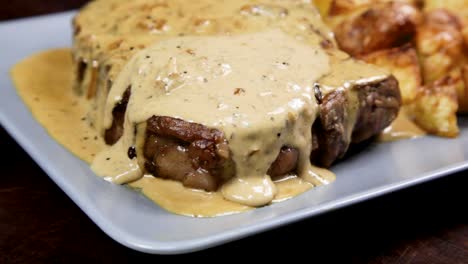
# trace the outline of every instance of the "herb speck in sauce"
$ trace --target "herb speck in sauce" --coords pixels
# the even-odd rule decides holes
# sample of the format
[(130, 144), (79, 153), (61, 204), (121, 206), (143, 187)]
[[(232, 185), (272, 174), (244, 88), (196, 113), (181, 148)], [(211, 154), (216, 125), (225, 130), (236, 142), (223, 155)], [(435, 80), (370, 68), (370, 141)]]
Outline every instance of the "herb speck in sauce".
[(245, 90), (242, 88), (235, 88), (234, 91), (234, 95), (240, 95), (241, 93), (245, 93)]

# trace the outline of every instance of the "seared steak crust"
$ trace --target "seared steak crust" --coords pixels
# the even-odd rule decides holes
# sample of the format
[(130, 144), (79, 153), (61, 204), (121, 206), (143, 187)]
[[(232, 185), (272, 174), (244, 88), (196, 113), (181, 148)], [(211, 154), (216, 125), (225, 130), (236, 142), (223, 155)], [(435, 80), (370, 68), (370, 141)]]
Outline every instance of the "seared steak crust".
[[(146, 169), (155, 175), (161, 177), (181, 181), (185, 186), (195, 188), (204, 189), (210, 191), (215, 190), (222, 181), (233, 176), (233, 171), (225, 168), (231, 163), (227, 142), (222, 132), (216, 129), (211, 129), (199, 124), (189, 122), (176, 118), (161, 116), (153, 116), (147, 121), (146, 138), (144, 149), (144, 154), (146, 161)], [(268, 172), (272, 176), (281, 176), (290, 173), (296, 168), (298, 157), (298, 151), (293, 148), (284, 146), (281, 150), (276, 159), (272, 164)]]
[(113, 118), (112, 123), (110, 128), (105, 131), (104, 137), (106, 144), (113, 145), (122, 136), (123, 132), (123, 126), (125, 117), (125, 113), (127, 106), (131, 93), (131, 87), (127, 88), (122, 96), (122, 99), (115, 106), (112, 112), (112, 116)]
[[(338, 159), (343, 157), (351, 143), (358, 143), (368, 139), (377, 134), (390, 124), (397, 116), (401, 103), (401, 97), (399, 89), (398, 82), (395, 77), (390, 76), (382, 81), (353, 87), (357, 94), (359, 105), (357, 111), (356, 122), (349, 132), (346, 123), (350, 117), (349, 99), (347, 98), (346, 91), (340, 89), (326, 95), (321, 103), (319, 120), (315, 122), (313, 132), (317, 137), (317, 144), (319, 145), (314, 147), (311, 157), (312, 162), (323, 167), (328, 167)], [(352, 133), (350, 139), (346, 136)]]
[[(144, 150), (145, 166), (148, 171), (156, 176), (180, 181), (187, 187), (202, 189), (213, 191), (226, 179), (231, 177), (234, 173), (227, 140), (222, 132), (216, 129), (209, 128), (203, 125), (165, 116), (154, 116), (147, 120), (146, 136)], [(351, 117), (350, 101), (347, 94), (351, 89), (339, 89), (324, 96), (320, 104), (319, 116), (312, 129), (313, 138), (311, 161), (319, 166), (328, 167), (337, 160), (343, 157), (351, 143), (359, 143), (375, 135), (392, 122), (397, 115), (401, 102), (397, 79), (391, 76), (382, 81), (353, 87), (359, 104), (356, 114), (356, 121), (353, 127), (348, 127), (347, 123)], [(284, 145), (267, 173), (274, 178), (293, 172), (296, 168), (299, 154), (297, 149)], [(114, 119), (111, 127), (106, 131), (105, 138), (108, 144), (114, 144), (122, 134), (125, 111), (131, 89), (127, 89), (121, 100), (112, 111)]]

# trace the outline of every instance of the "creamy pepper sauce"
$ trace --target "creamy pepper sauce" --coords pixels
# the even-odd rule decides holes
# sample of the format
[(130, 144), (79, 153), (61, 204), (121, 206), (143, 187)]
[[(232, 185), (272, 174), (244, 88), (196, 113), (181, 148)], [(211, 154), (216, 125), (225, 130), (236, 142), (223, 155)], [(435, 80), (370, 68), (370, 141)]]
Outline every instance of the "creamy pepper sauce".
[[(313, 90), (314, 83), (322, 78), (323, 94), (340, 89), (347, 89), (361, 81), (369, 82), (382, 80), (389, 74), (375, 68), (349, 60), (347, 55), (337, 50), (332, 32), (325, 25), (311, 1), (245, 0), (230, 0), (221, 2), (213, 0), (187, 1), (182, 0), (160, 1), (139, 0), (130, 2), (121, 0), (102, 0), (93, 2), (82, 10), (73, 21), (75, 30), (73, 53), (79, 74), (85, 68), (84, 78), (77, 78), (78, 91), (92, 98), (97, 110), (91, 115), (100, 134), (112, 124), (112, 109), (120, 101), (125, 90), (131, 87), (131, 95), (125, 115), (124, 134), (117, 143), (97, 155), (92, 164), (93, 170), (107, 180), (120, 184), (140, 179), (144, 172), (142, 149), (145, 135), (144, 122), (153, 115), (176, 117), (222, 131), (229, 143), (229, 153), (234, 165), (235, 176), (221, 186), (220, 192), (224, 199), (249, 206), (261, 206), (270, 203), (279, 194), (276, 186), (266, 173), (283, 146), (295, 147), (299, 152), (297, 173), (300, 178), (314, 185), (327, 184), (336, 178), (331, 172), (312, 166), (309, 160), (312, 140), (311, 129), (318, 112)], [(347, 99), (350, 103), (350, 113), (346, 120), (348, 142), (355, 122), (358, 104), (355, 92), (346, 92)], [(126, 151), (135, 145), (137, 157), (129, 159)]]
[[(30, 57), (17, 64), (11, 72), (17, 91), (33, 115), (44, 127), (51, 136), (75, 155), (90, 164), (97, 154), (106, 147), (102, 137), (91, 125), (87, 117), (90, 110), (90, 102), (83, 97), (77, 95), (70, 89), (73, 80), (71, 54), (69, 49), (59, 49), (40, 53)], [(168, 211), (189, 216), (215, 216), (236, 213), (252, 209), (252, 207), (226, 200), (218, 191), (212, 193), (186, 188), (179, 182), (157, 178), (150, 175), (145, 175), (140, 179), (129, 184), (130, 186), (139, 190), (146, 196)], [(275, 182), (277, 192), (273, 202), (280, 202), (295, 196), (308, 190), (314, 185), (294, 175), (290, 175)], [(388, 141), (424, 135), (422, 131), (416, 128), (416, 132), (413, 124), (400, 115), (390, 127), (385, 130), (380, 140)]]
[(424, 130), (419, 127), (410, 119), (406, 109), (405, 108), (401, 108), (399, 113), (396, 119), (392, 123), (392, 124), (383, 130), (378, 137), (377, 140), (381, 142), (387, 142), (405, 139), (409, 139), (421, 137), (427, 134)]
[(144, 137), (144, 133), (134, 132), (137, 124), (143, 123), (153, 115), (174, 117), (201, 124), (222, 131), (227, 139), (236, 174), (234, 178), (223, 184), (220, 192), (225, 199), (250, 206), (260, 206), (270, 203), (277, 194), (277, 188), (266, 173), (283, 146), (296, 147), (300, 153), (297, 171), (299, 177), (316, 185), (329, 183), (335, 178), (328, 173), (320, 173), (310, 163), (309, 156), (312, 150), (311, 128), (317, 115), (318, 106), (314, 94), (313, 84), (330, 71), (329, 56), (318, 46), (314, 47), (296, 40), (280, 30), (269, 31), (232, 36), (174, 38), (162, 41), (136, 54), (123, 69), (109, 93), (104, 112), (104, 126), (109, 127), (112, 122), (112, 110), (127, 88), (131, 87), (132, 94), (128, 103), (124, 126), (124, 134), (117, 143), (97, 155), (92, 165), (93, 170), (112, 182), (123, 183), (139, 179), (143, 172), (140, 168), (144, 158), (128, 159), (127, 150), (137, 142), (137, 135)]
[(96, 154), (106, 146), (101, 136), (96, 130), (92, 129), (87, 118), (87, 114), (90, 106), (88, 102), (85, 98), (76, 96), (71, 88), (73, 80), (71, 54), (69, 49), (57, 49), (59, 50), (46, 51), (30, 57), (15, 65), (11, 72), (12, 77), (18, 93), (35, 118), (39, 121), (51, 136), (81, 159), (87, 162), (91, 162)]
[[(87, 115), (90, 109), (90, 102), (86, 99), (75, 94), (71, 88), (73, 76), (71, 71), (72, 67), (71, 54), (69, 49), (57, 49), (36, 54), (24, 60), (16, 65), (11, 72), (17, 91), (38, 122), (42, 124), (50, 135), (71, 152), (84, 161), (91, 163), (97, 153), (104, 149), (105, 145), (101, 136), (90, 124)], [(145, 175), (140, 179), (129, 184), (130, 186), (139, 190), (146, 196), (168, 211), (183, 215), (208, 217), (236, 213), (252, 209), (248, 206), (226, 200), (218, 191), (210, 193), (184, 187), (179, 182), (157, 178), (150, 175)], [(277, 193), (273, 202), (283, 201), (299, 194), (313, 187), (313, 184), (291, 175), (275, 182)]]
[[(351, 60), (347, 55), (336, 50), (331, 32), (324, 25), (310, 1), (229, 1), (221, 5), (212, 0), (190, 1), (161, 1), (149, 6), (146, 0), (131, 2), (119, 0), (95, 1), (76, 17), (73, 57), (87, 65), (78, 87), (81, 66), (72, 65), (70, 51), (65, 49), (41, 53), (18, 64), (12, 72), (19, 93), (35, 117), (55, 139), (83, 160), (92, 163), (92, 169), (106, 180), (136, 188), (167, 210), (181, 214), (195, 216), (214, 216), (234, 213), (290, 198), (315, 186), (331, 182), (336, 177), (330, 171), (310, 165), (311, 140), (311, 128), (317, 116), (318, 105), (313, 93), (313, 84), (319, 80), (323, 95), (338, 89), (347, 89), (361, 82), (373, 82), (386, 78), (389, 74), (374, 67)], [(144, 141), (145, 121), (153, 115), (172, 116), (221, 130), (229, 141), (230, 157), (234, 162), (236, 174), (216, 192), (209, 193), (185, 188), (178, 182), (158, 178), (144, 174), (142, 147)], [(283, 145), (298, 148), (300, 154), (296, 175), (287, 175), (274, 183), (266, 173)], [(112, 109), (129, 86), (132, 94), (126, 110), (123, 135), (114, 146), (106, 146), (101, 136), (112, 121)], [(346, 121), (350, 137), (355, 122), (358, 103), (355, 92), (349, 92), (346, 99), (351, 102), (351, 111)], [(126, 153), (130, 146), (136, 146), (137, 158), (130, 159)], [(390, 135), (397, 135), (398, 126), (392, 126)], [(75, 93), (70, 89), (75, 80)], [(197, 16), (193, 17), (192, 10), (197, 10)], [(129, 12), (141, 15), (128, 16)]]

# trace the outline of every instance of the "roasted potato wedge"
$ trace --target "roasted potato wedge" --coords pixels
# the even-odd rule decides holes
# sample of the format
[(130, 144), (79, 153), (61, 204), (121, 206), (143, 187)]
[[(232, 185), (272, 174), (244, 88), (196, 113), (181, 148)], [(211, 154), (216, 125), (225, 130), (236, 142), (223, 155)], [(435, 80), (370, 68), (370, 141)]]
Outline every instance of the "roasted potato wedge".
[(323, 18), (326, 18), (328, 14), (330, 6), (333, 0), (313, 0), (314, 5), (316, 6)]
[(426, 11), (430, 11), (436, 9), (444, 9), (449, 10), (460, 16), (465, 18), (468, 17), (468, 0), (425, 0), (424, 3), (424, 8)]
[(461, 31), (461, 25), (459, 20), (454, 14), (449, 11), (441, 9), (438, 9), (425, 13), (423, 22), (418, 29), (415, 41), (422, 66), (423, 78), (425, 83), (430, 83), (447, 75), (452, 71), (463, 64), (464, 56), (464, 43)]
[(463, 40), (464, 38), (465, 47), (468, 47), (468, 23), (462, 30)]
[(379, 3), (373, 4), (369, 7), (364, 7), (363, 11), (359, 10), (343, 19), (343, 15), (331, 20), (332, 29), (334, 30), (337, 41), (341, 49), (354, 56), (364, 55), (378, 50), (396, 47), (408, 42), (412, 38), (416, 32), (416, 28), (421, 20), (421, 15), (419, 10), (411, 4), (400, 2), (390, 2), (386, 3)]
[(461, 28), (462, 34), (464, 38), (465, 46), (468, 47), (468, 0), (425, 0), (425, 9), (424, 7), (425, 12), (430, 12), (438, 9), (447, 10), (457, 17), (459, 21)]
[[(336, 16), (346, 14), (348, 14), (357, 10), (363, 7), (367, 7), (372, 4), (379, 2), (381, 2), (377, 0), (331, 0), (329, 6), (329, 10), (328, 15), (332, 16)], [(317, 0), (318, 2), (321, 0)]]
[(364, 7), (368, 7), (374, 4), (382, 3), (395, 2), (410, 4), (414, 5), (416, 7), (421, 8), (424, 4), (424, 0), (315, 0), (316, 5), (318, 6), (320, 10), (325, 10), (328, 12), (323, 14), (334, 16), (338, 15), (347, 14), (356, 10)]
[(449, 76), (443, 78), (421, 88), (416, 99), (409, 109), (412, 116), (416, 124), (431, 134), (447, 137), (455, 137), (459, 134), (459, 129), (457, 125), (457, 119), (456, 114), (458, 107), (456, 86), (458, 81)]
[(463, 85), (459, 85), (457, 90), (459, 107), (459, 112), (466, 113), (468, 113), (468, 64), (462, 67), (460, 72), (461, 76), (461, 78), (463, 81)]
[(403, 105), (409, 104), (414, 101), (417, 95), (419, 88), (422, 84), (421, 73), (416, 51), (410, 43), (403, 46), (391, 49), (377, 51), (360, 57), (363, 60), (369, 63), (379, 66), (388, 70), (396, 77), (399, 82)]
[(468, 36), (464, 35), (468, 33), (463, 27), (463, 22), (452, 12), (445, 9), (433, 9), (426, 12), (424, 16), (424, 21), (419, 28), (415, 41), (421, 62), (424, 82), (429, 83), (448, 76), (455, 82), (459, 105), (459, 111), (464, 112), (468, 112), (468, 100), (466, 83), (463, 81), (467, 73), (466, 66), (466, 45)]
[(417, 124), (430, 133), (442, 136), (451, 137), (458, 135), (458, 129), (455, 115), (457, 111), (468, 113), (468, 0), (316, 0), (320, 7), (321, 12), (325, 20), (334, 31), (339, 46), (351, 55), (360, 58), (365, 61), (382, 67), (392, 72), (399, 81), (404, 105), (410, 109)]

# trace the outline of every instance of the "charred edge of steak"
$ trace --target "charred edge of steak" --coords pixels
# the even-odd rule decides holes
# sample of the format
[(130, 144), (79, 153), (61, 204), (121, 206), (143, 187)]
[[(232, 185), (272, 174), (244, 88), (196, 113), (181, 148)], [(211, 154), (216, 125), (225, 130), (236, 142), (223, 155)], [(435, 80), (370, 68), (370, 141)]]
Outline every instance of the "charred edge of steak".
[(271, 165), (267, 173), (269, 175), (273, 178), (283, 176), (287, 174), (296, 170), (297, 165), (299, 157), (299, 151), (295, 148), (284, 146), (280, 151), (280, 152), (275, 160)]
[(122, 96), (122, 98), (114, 107), (112, 111), (112, 116), (113, 118), (112, 123), (110, 128), (105, 131), (104, 137), (106, 144), (111, 145), (115, 144), (119, 140), (123, 133), (123, 127), (127, 105), (131, 94), (131, 87), (128, 87)]
[[(147, 120), (146, 136), (144, 148), (145, 168), (155, 176), (179, 181), (188, 187), (214, 191), (226, 179), (234, 175), (232, 160), (230, 158), (228, 145), (223, 133), (216, 129), (211, 129), (199, 124), (189, 122), (176, 118), (161, 116), (154, 116)], [(335, 160), (343, 157), (351, 142), (346, 139), (346, 122), (348, 117), (349, 105), (346, 93), (351, 90), (338, 90), (324, 96), (320, 105), (320, 112), (319, 117), (312, 127), (312, 144), (311, 161), (315, 164), (328, 168)], [(391, 123), (397, 115), (401, 102), (400, 94), (397, 80), (391, 76), (380, 82), (357, 86), (351, 89), (356, 90), (359, 102), (359, 107), (351, 139), (352, 143), (359, 143), (375, 135)], [(296, 171), (299, 153), (295, 148), (284, 146), (269, 169), (268, 174), (274, 178)], [(123, 117), (130, 92), (128, 88), (121, 102), (117, 104), (113, 111), (114, 120), (112, 126), (106, 133), (106, 142), (118, 139), (122, 133)], [(113, 128), (120, 126), (120, 130)]]
[(160, 116), (152, 116), (147, 122), (146, 137), (144, 149), (144, 155), (146, 159), (146, 169), (156, 176), (181, 181), (185, 186), (210, 191), (216, 190), (221, 181), (224, 167), (228, 160), (229, 154), (227, 143), (222, 132), (215, 129), (211, 129), (199, 124), (189, 122), (175, 118)]
[(386, 79), (380, 82), (356, 86), (351, 88), (357, 92), (359, 104), (356, 120), (352, 133), (351, 142), (347, 140), (346, 122), (348, 117), (348, 101), (346, 95), (350, 90), (344, 91), (340, 90), (327, 94), (320, 105), (320, 115), (313, 127), (312, 132), (316, 139), (311, 156), (311, 161), (316, 164), (324, 167), (328, 167), (335, 161), (343, 157), (351, 143), (358, 143), (366, 140), (377, 134), (390, 124), (397, 116), (401, 103), (401, 96), (397, 80), (392, 75)]
[(222, 132), (216, 129), (211, 129), (199, 124), (185, 121), (181, 119), (163, 116), (152, 116), (147, 122), (147, 129), (152, 132), (158, 135), (171, 136), (187, 142), (191, 142), (201, 140), (212, 141), (218, 143), (225, 142), (224, 136)]
[(347, 107), (349, 103), (346, 96), (345, 91), (339, 90), (328, 94), (324, 97), (320, 106), (320, 112), (318, 120), (315, 121), (312, 130), (316, 137), (319, 146), (312, 151), (311, 158), (312, 162), (321, 166), (329, 167), (334, 160), (342, 156), (346, 151), (349, 144), (348, 140), (346, 138), (346, 131)]
[[(227, 142), (222, 132), (216, 129), (211, 129), (199, 124), (189, 122), (175, 118), (159, 116), (152, 116), (147, 122), (146, 138), (144, 148), (145, 166), (148, 171), (157, 177), (173, 179), (181, 182), (188, 187), (202, 189), (209, 191), (215, 191), (221, 183), (234, 175), (233, 164), (230, 158)], [(276, 159), (272, 164), (268, 172), (272, 177), (277, 177), (290, 173), (296, 169), (299, 154), (297, 149), (285, 146), (281, 150)]]
[(360, 103), (359, 111), (357, 117), (356, 124), (353, 130), (352, 139), (352, 143), (358, 143), (364, 141), (381, 132), (385, 128), (391, 124), (398, 114), (401, 104), (401, 95), (397, 79), (393, 75), (380, 82), (374, 84), (357, 86), (358, 92), (358, 99)]

